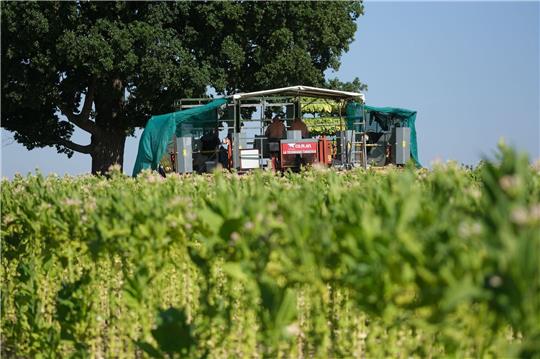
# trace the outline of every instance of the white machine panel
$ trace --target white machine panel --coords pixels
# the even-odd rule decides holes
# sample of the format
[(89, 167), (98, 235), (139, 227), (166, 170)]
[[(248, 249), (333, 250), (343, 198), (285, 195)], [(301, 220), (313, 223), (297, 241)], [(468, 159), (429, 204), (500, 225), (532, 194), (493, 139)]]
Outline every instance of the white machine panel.
[(260, 167), (259, 156), (259, 150), (257, 149), (244, 149), (240, 150), (240, 157), (241, 169), (253, 169), (258, 168)]

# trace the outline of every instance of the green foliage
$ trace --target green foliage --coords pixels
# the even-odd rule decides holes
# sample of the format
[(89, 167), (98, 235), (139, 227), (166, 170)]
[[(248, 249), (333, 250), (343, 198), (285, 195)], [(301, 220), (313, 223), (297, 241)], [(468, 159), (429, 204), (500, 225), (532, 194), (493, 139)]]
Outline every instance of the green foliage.
[(187, 322), (187, 318), (183, 311), (171, 307), (169, 309), (159, 311), (158, 319), (156, 324), (156, 328), (152, 330), (152, 335), (157, 344), (159, 349), (153, 347), (151, 344), (144, 342), (137, 343), (147, 354), (153, 357), (164, 357), (161, 353), (165, 353), (171, 358), (175, 354), (179, 354), (181, 358), (189, 355), (189, 351), (194, 344), (190, 326)]
[(319, 135), (323, 135), (332, 136), (337, 134), (341, 130), (345, 128), (345, 124), (343, 120), (338, 117), (315, 117), (313, 118), (304, 118), (303, 120), (308, 127), (310, 135), (314, 136)]
[(92, 302), (86, 299), (91, 294), (87, 289), (91, 279), (88, 271), (85, 271), (79, 279), (73, 282), (63, 283), (61, 288), (58, 292), (56, 302), (56, 319), (60, 325), (60, 339), (73, 342), (74, 347), (78, 354), (82, 356), (87, 355), (88, 347), (86, 343), (86, 332), (89, 320), (89, 316), (92, 312)]
[(540, 293), (540, 171), (512, 150), (502, 146), (496, 159), (471, 170), (450, 164), (436, 166), (431, 171), (409, 167), (402, 169), (336, 171), (321, 169), (279, 176), (261, 171), (242, 176), (219, 172), (209, 176), (161, 176), (147, 172), (135, 179), (116, 173), (109, 177), (44, 177), (39, 174), (2, 181), (2, 279), (4, 294), (2, 298), (2, 354), (23, 357), (45, 356), (156, 357), (493, 357), (539, 357)]
[(367, 91), (368, 87), (366, 84), (361, 83), (358, 77), (355, 77), (352, 82), (343, 82), (336, 78), (331, 79), (327, 80), (326, 85), (327, 88), (344, 91), (356, 92)]

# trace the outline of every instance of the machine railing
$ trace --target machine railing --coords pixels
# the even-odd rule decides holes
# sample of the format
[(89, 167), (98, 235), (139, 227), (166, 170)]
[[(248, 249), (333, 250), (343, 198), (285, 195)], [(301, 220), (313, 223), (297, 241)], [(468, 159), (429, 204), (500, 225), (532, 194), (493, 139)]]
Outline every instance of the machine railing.
[[(209, 159), (218, 157), (219, 147), (225, 148), (228, 152), (232, 152), (232, 167), (238, 170), (250, 169), (254, 167), (263, 167), (269, 164), (269, 151), (265, 148), (269, 138), (264, 136), (264, 127), (271, 121), (268, 115), (270, 107), (272, 113), (281, 112), (288, 131), (291, 125), (290, 121), (297, 117), (302, 117), (299, 97), (260, 97), (238, 100), (227, 105), (221, 116), (217, 120), (216, 127), (221, 143), (216, 150), (208, 151), (202, 151), (195, 139), (193, 151), (194, 156), (204, 155)], [(325, 139), (326, 143), (334, 143), (334, 149), (339, 141), (342, 146), (338, 146), (337, 150), (325, 149), (325, 157), (329, 154), (342, 159), (337, 164), (348, 167), (360, 165), (367, 168), (367, 158), (366, 127), (365, 116), (362, 116), (363, 121), (356, 121), (352, 124), (355, 131), (342, 131), (337, 135), (335, 140)], [(181, 110), (203, 105), (213, 99), (210, 98), (193, 98), (189, 99), (181, 99), (175, 102), (175, 108)], [(345, 130), (343, 117), (341, 112), (344, 102), (340, 104), (340, 129)], [(233, 140), (225, 145), (223, 141), (228, 135)], [(247, 118), (244, 109), (253, 109)], [(311, 142), (318, 142), (320, 137), (311, 138)]]

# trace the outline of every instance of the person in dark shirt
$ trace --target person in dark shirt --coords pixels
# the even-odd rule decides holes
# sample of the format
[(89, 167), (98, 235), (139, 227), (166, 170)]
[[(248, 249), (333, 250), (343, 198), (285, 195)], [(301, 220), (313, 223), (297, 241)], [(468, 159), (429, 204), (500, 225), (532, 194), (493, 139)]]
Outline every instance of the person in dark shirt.
[(200, 151), (193, 154), (193, 167), (196, 172), (206, 172), (206, 161), (218, 161), (218, 147), (221, 142), (219, 138), (219, 133), (217, 127), (203, 134), (200, 138)]
[(265, 132), (265, 135), (268, 139), (268, 146), (271, 159), (271, 164), (272, 168), (276, 170), (280, 168), (279, 151), (279, 144), (280, 140), (286, 138), (286, 128), (280, 116), (273, 117), (273, 122), (268, 126)]
[(219, 146), (221, 142), (219, 138), (219, 134), (217, 129), (214, 129), (204, 134), (201, 138), (201, 149), (203, 152), (210, 151), (215, 151), (218, 146)]
[(270, 140), (277, 140), (282, 139), (286, 137), (286, 130), (285, 126), (282, 121), (281, 117), (277, 116), (275, 117), (274, 117), (272, 122), (267, 128), (265, 132), (265, 136)]
[(309, 131), (307, 125), (303, 122), (301, 118), (295, 118), (290, 128), (290, 130), (296, 130), (301, 131), (302, 138), (308, 138), (309, 136)]

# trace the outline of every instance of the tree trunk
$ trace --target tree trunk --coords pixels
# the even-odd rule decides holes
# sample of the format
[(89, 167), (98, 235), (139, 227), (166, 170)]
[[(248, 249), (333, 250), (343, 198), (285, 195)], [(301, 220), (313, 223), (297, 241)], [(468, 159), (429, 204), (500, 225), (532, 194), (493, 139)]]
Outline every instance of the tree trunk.
[(124, 150), (126, 135), (122, 132), (111, 132), (109, 133), (103, 133), (99, 136), (92, 136), (92, 143), (93, 149), (91, 153), (92, 161), (92, 173), (95, 174), (99, 173), (104, 174), (108, 172), (110, 167), (114, 165), (119, 165), (121, 169), (123, 168)]
[(92, 134), (92, 173), (95, 174), (98, 172), (107, 173), (111, 165), (119, 165), (123, 169), (124, 148), (126, 137), (126, 125), (124, 115), (122, 110), (124, 99), (124, 91), (125, 87), (122, 81), (116, 77), (112, 77), (111, 79), (98, 85), (94, 100), (96, 112), (96, 120), (95, 122), (99, 129), (98, 133)]

